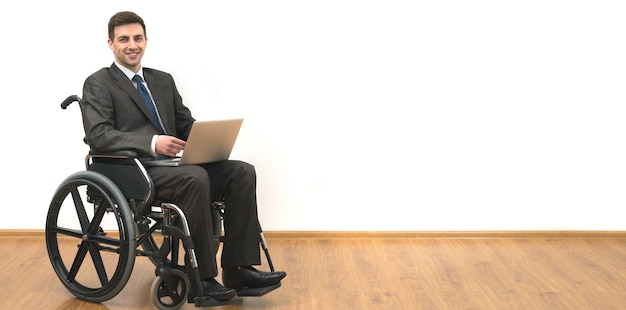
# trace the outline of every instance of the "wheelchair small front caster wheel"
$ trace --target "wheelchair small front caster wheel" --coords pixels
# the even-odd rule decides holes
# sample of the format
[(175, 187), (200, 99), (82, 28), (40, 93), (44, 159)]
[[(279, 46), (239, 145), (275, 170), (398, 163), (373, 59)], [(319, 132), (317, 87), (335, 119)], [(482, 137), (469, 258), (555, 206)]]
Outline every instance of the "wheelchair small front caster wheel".
[(171, 269), (171, 277), (157, 276), (151, 286), (150, 293), (151, 299), (156, 307), (161, 310), (178, 309), (184, 305), (187, 301), (187, 295), (189, 291), (190, 285), (189, 279), (185, 273), (177, 269)]

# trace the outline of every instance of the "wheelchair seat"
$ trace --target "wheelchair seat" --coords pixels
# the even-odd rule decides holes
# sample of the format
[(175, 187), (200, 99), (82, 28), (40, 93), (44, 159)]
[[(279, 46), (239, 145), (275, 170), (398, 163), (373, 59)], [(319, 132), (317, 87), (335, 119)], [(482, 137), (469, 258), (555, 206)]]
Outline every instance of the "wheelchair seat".
[[(71, 174), (59, 185), (51, 201), (46, 220), (46, 246), (53, 269), (65, 287), (79, 299), (97, 303), (106, 301), (116, 296), (128, 282), (137, 256), (147, 256), (155, 266), (156, 277), (150, 289), (150, 296), (155, 306), (160, 309), (177, 309), (188, 302), (198, 307), (217, 306), (241, 302), (239, 297), (226, 301), (220, 301), (204, 296), (196, 296), (191, 292), (202, 292), (194, 248), (184, 212), (175, 204), (159, 201), (155, 197), (155, 186), (136, 152), (126, 150), (109, 153), (89, 152), (85, 159), (86, 170)], [(223, 241), (223, 217), (226, 206), (223, 201), (216, 201), (211, 205), (214, 231), (214, 242)], [(270, 287), (237, 291), (239, 296), (262, 296), (280, 287), (279, 283)], [(265, 253), (270, 269), (274, 270), (263, 233), (260, 228), (259, 242)], [(60, 105), (64, 109), (72, 103), (81, 99), (74, 95), (69, 97)], [(67, 242), (77, 244), (67, 247)]]

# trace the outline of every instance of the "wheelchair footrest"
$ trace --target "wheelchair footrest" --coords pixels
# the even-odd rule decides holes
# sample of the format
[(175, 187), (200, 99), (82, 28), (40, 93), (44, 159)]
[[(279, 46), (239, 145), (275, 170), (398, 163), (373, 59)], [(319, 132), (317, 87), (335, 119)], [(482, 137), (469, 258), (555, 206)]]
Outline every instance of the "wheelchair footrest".
[(202, 297), (195, 300), (195, 307), (199, 308), (200, 307), (209, 307), (226, 305), (233, 304), (242, 303), (243, 300), (240, 298), (235, 298), (225, 301), (219, 301), (210, 297)]
[(256, 288), (246, 288), (239, 290), (237, 290), (237, 296), (246, 297), (246, 296), (255, 297), (262, 296), (282, 286), (280, 282), (276, 284), (271, 286)]

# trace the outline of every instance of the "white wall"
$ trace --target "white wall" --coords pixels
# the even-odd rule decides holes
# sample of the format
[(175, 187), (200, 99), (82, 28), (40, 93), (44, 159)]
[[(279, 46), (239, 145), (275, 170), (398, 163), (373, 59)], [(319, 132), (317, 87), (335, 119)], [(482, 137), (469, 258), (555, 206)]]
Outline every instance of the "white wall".
[(0, 229), (43, 229), (50, 198), (63, 178), (83, 168), (85, 148), (78, 105), (62, 111), (58, 105), (68, 94), (81, 94), (84, 77), (114, 61), (106, 42), (108, 18), (117, 11), (134, 10), (145, 18), (149, 40), (144, 65), (172, 72), (187, 104), (201, 120), (243, 115), (246, 119), (232, 157), (255, 163), (259, 176), (258, 196), (261, 221), (266, 231), (293, 230), (626, 230), (621, 212), (626, 204), (625, 90), (626, 82), (626, 4), (622, 1), (558, 1), (554, 0), (498, 1), (319, 0), (313, 1), (51, 1), (33, 0), (0, 3), (2, 112), (0, 118), (3, 152), (6, 158), (2, 174)]

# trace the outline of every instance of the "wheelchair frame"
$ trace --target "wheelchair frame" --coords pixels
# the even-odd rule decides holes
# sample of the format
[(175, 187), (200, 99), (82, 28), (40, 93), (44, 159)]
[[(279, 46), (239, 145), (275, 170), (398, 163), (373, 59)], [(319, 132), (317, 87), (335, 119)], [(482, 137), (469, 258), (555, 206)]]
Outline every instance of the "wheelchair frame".
[[(74, 295), (80, 299), (92, 302), (104, 302), (118, 295), (130, 279), (136, 256), (147, 256), (155, 266), (156, 277), (151, 286), (150, 294), (153, 304), (160, 309), (178, 309), (188, 302), (198, 307), (209, 307), (241, 302), (240, 298), (222, 302), (195, 292), (202, 292), (202, 285), (199, 276), (197, 259), (184, 212), (176, 204), (154, 201), (154, 184), (136, 153), (129, 150), (105, 154), (89, 153), (85, 159), (86, 171), (79, 171), (68, 176), (58, 187), (49, 206), (45, 229), (47, 252), (54, 270), (64, 286)], [(223, 216), (226, 205), (222, 200), (211, 204), (215, 243), (223, 242)], [(270, 287), (238, 291), (238, 296), (261, 296), (280, 287), (279, 283)], [(275, 269), (261, 228), (259, 241), (271, 270)], [(60, 105), (64, 110), (72, 103), (81, 99), (73, 94)], [(77, 220), (67, 221), (67, 213), (76, 214)], [(66, 245), (67, 239), (77, 242), (76, 248)], [(157, 242), (154, 237), (158, 232), (162, 237), (162, 242)], [(184, 251), (183, 264), (180, 265), (181, 245)], [(91, 263), (86, 259), (89, 255)]]

